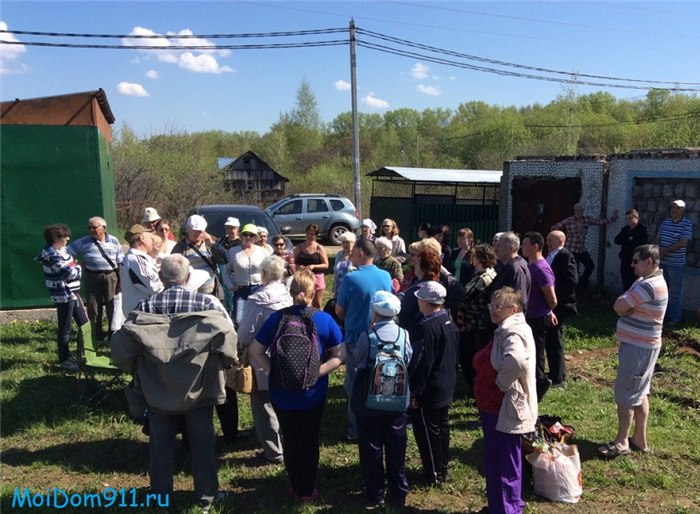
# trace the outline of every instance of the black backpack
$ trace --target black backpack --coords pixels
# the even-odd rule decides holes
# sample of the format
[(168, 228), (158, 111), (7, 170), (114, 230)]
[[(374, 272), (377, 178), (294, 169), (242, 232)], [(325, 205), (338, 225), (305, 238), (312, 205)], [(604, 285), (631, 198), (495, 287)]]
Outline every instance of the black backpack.
[(296, 307), (289, 307), (281, 311), (282, 317), (278, 325), (277, 331), (271, 346), (271, 359), (270, 382), (274, 385), (286, 390), (305, 390), (314, 386), (318, 380), (321, 362), (320, 353), (320, 347), (316, 325), (311, 318), (318, 310), (309, 306), (299, 314), (295, 314)]

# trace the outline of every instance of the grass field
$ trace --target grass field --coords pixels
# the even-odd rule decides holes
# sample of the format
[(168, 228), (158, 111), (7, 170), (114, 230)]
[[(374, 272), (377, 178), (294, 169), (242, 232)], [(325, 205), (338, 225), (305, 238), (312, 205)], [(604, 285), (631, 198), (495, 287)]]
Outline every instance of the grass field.
[[(578, 505), (555, 504), (534, 496), (529, 481), (524, 486), (527, 513), (700, 513), (700, 329), (688, 325), (667, 333), (660, 361), (661, 372), (653, 377), (649, 429), (650, 455), (634, 454), (609, 461), (597, 459), (596, 447), (614, 438), (616, 419), (612, 388), (616, 364), (614, 330), (616, 318), (605, 302), (593, 296), (584, 303), (583, 314), (565, 329), (570, 380), (566, 388), (551, 390), (541, 405), (541, 412), (560, 416), (577, 429), (574, 441), (580, 446), (584, 495)], [(45, 495), (49, 488), (58, 488), (70, 494), (102, 494), (103, 508), (65, 507), (62, 512), (141, 512), (147, 509), (128, 505), (144, 502), (147, 493), (148, 439), (126, 414), (124, 398), (84, 407), (78, 404), (78, 376), (60, 371), (55, 360), (55, 323), (13, 323), (0, 327), (2, 368), (0, 383), (2, 474), (0, 505), (2, 512), (57, 512), (57, 507), (12, 507), (16, 489)], [(227, 447), (218, 431), (219, 474), (222, 488), (233, 492), (231, 499), (212, 512), (227, 513), (347, 513), (363, 511), (361, 475), (356, 447), (340, 441), (345, 428), (345, 402), (342, 384), (343, 372), (334, 373), (322, 429), (322, 447), (319, 477), (320, 500), (315, 506), (293, 504), (286, 495), (287, 482), (283, 466), (264, 466), (254, 459), (259, 447), (254, 436)], [(407, 510), (415, 512), (477, 512), (486, 504), (481, 431), (468, 424), (478, 418), (473, 402), (465, 398), (461, 381), (451, 412), (451, 478), (441, 489), (411, 489)], [(187, 455), (178, 444), (175, 459), (175, 493), (172, 503), (174, 512), (197, 513), (191, 502), (192, 485)], [(414, 441), (410, 434), (407, 461), (410, 480), (420, 476), (420, 462)], [(241, 428), (252, 428), (248, 398), (240, 394)], [(107, 509), (104, 500), (112, 497), (112, 489), (117, 500)]]

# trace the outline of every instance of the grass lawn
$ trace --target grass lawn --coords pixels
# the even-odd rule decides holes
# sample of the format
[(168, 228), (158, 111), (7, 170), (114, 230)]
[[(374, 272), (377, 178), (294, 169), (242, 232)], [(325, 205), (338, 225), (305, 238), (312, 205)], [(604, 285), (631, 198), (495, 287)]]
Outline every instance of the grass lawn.
[[(659, 363), (662, 371), (653, 378), (649, 430), (650, 455), (634, 454), (609, 461), (597, 459), (596, 447), (615, 438), (616, 414), (612, 388), (617, 363), (614, 331), (616, 318), (605, 302), (593, 297), (584, 300), (583, 313), (565, 329), (570, 380), (566, 388), (551, 390), (541, 405), (541, 413), (556, 414), (578, 429), (574, 440), (580, 447), (584, 495), (578, 505), (555, 504), (534, 496), (529, 481), (523, 486), (527, 513), (700, 513), (700, 329), (688, 325), (667, 333)], [(102, 494), (103, 508), (65, 507), (62, 512), (143, 512), (147, 509), (128, 505), (145, 501), (148, 482), (148, 440), (128, 417), (121, 394), (116, 402), (106, 399), (97, 405), (78, 405), (79, 377), (61, 371), (56, 362), (55, 337), (56, 323), (13, 323), (0, 327), (2, 368), (0, 377), (2, 476), (0, 499), (1, 512), (57, 512), (57, 507), (12, 507), (15, 489), (45, 496), (48, 489), (57, 487), (70, 494)], [(334, 373), (322, 428), (319, 478), (320, 500), (315, 506), (293, 504), (286, 495), (287, 481), (283, 466), (264, 466), (254, 459), (258, 446), (255, 435), (228, 447), (218, 431), (219, 474), (222, 488), (233, 492), (231, 499), (212, 512), (227, 513), (358, 512), (363, 510), (361, 475), (356, 447), (340, 441), (345, 428), (345, 400), (342, 385), (343, 371)], [(468, 423), (478, 418), (473, 402), (465, 398), (461, 381), (450, 413), (452, 430), (450, 479), (441, 489), (413, 489), (408, 498), (409, 512), (476, 512), (486, 504), (482, 468), (484, 459), (481, 432)], [(192, 485), (188, 455), (176, 445), (174, 512), (198, 513), (191, 503)], [(420, 476), (420, 461), (413, 437), (409, 435), (407, 462), (410, 481)], [(241, 429), (252, 429), (248, 397), (239, 395)], [(117, 496), (111, 508), (104, 508), (106, 499)]]

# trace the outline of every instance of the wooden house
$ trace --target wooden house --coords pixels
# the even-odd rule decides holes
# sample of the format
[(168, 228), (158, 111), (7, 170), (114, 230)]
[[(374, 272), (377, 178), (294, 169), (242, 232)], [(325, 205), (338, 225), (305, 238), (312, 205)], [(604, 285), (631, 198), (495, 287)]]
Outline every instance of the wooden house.
[[(250, 150), (222, 167), (225, 174), (225, 187), (227, 191), (233, 191), (240, 195), (245, 196), (252, 201), (265, 204), (273, 203), (285, 196), (285, 183), (290, 181), (276, 172), (264, 161)], [(220, 164), (223, 159), (219, 159)]]

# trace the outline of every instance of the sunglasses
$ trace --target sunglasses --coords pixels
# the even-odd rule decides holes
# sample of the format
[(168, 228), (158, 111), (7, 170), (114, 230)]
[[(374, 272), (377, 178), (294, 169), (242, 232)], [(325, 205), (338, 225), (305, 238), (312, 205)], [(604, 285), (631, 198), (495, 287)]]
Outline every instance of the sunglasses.
[(500, 305), (488, 304), (488, 307), (489, 311), (499, 311), (508, 308), (512, 307), (513, 306), (505, 305)]
[(87, 226), (88, 230), (96, 230), (98, 229), (102, 227), (100, 226)]
[(251, 238), (255, 237), (255, 234), (248, 233), (244, 233), (243, 232), (242, 237), (247, 237)]
[(277, 243), (273, 246), (280, 247), (284, 247), (286, 246), (285, 243)]
[(633, 259), (632, 262), (633, 265), (635, 265), (639, 263), (639, 262), (643, 262), (643, 260), (641, 259)]

